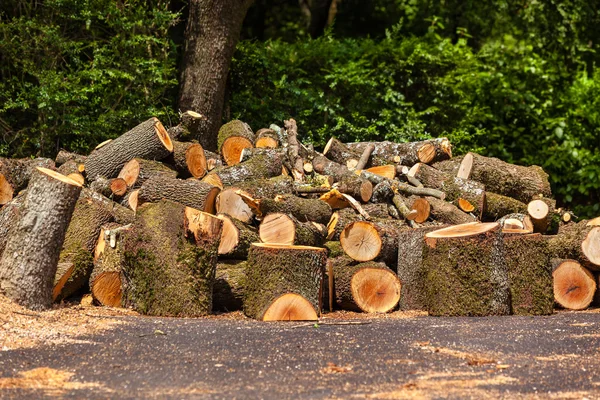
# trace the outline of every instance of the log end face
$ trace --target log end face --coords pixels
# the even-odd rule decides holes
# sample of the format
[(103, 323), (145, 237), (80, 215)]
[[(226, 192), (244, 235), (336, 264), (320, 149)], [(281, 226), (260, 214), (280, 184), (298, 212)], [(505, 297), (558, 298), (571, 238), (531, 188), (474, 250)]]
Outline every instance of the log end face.
[(382, 245), (382, 241), (380, 236), (375, 227), (370, 222), (362, 221), (358, 221), (352, 223), (345, 227), (340, 236), (340, 240), (342, 247), (348, 256), (357, 261), (364, 262), (373, 260), (379, 255)]
[(206, 196), (206, 198), (203, 211), (210, 214), (215, 214), (216, 210), (216, 199), (220, 192), (220, 188), (216, 187), (212, 187)]
[(11, 201), (14, 195), (14, 191), (12, 187), (9, 183), (6, 178), (3, 174), (0, 174), (0, 205), (2, 205), (6, 204)]
[(357, 272), (352, 278), (351, 283), (351, 288), (353, 297), (359, 308), (368, 313), (385, 313), (391, 311), (398, 303), (400, 299), (401, 287), (399, 279), (392, 271), (382, 268), (372, 268), (366, 267)]
[(218, 253), (220, 255), (225, 255), (230, 253), (235, 249), (239, 242), (239, 231), (229, 217), (225, 215), (219, 215), (218, 218), (222, 219), (223, 223), (223, 227), (221, 235), (221, 239), (219, 244)]
[(270, 305), (261, 318), (264, 321), (315, 321), (319, 319), (316, 311), (310, 302), (301, 295), (292, 293), (288, 293), (279, 297)]
[(235, 165), (241, 162), (242, 151), (246, 148), (252, 148), (254, 147), (251, 141), (243, 137), (233, 136), (235, 137), (230, 137), (225, 140), (221, 148), (221, 153), (225, 161), (228, 166)]
[(553, 272), (553, 288), (555, 301), (564, 308), (572, 310), (582, 310), (588, 307), (592, 302), (596, 288), (596, 283), (592, 274), (575, 260), (563, 260)]
[(122, 294), (121, 283), (121, 277), (119, 272), (104, 272), (97, 276), (91, 286), (92, 297), (103, 306), (114, 307), (121, 307)]
[(40, 173), (44, 174), (49, 177), (70, 185), (81, 188), (82, 184), (70, 178), (50, 169), (45, 168), (41, 167), (36, 167), (36, 168)]
[(192, 144), (186, 151), (185, 155), (186, 161), (187, 166), (190, 173), (194, 178), (201, 178), (206, 174), (207, 170), (207, 161), (202, 146), (199, 144)]
[(591, 263), (597, 266), (600, 266), (600, 227), (593, 227), (589, 232), (584, 240), (581, 245), (582, 251), (583, 253)]
[(170, 152), (172, 152), (174, 147), (173, 143), (167, 131), (164, 127), (162, 123), (156, 118), (154, 118), (155, 120), (155, 125), (154, 125), (156, 133), (159, 139), (166, 149)]
[(123, 179), (128, 187), (132, 187), (136, 181), (140, 173), (140, 164), (138, 160), (134, 158), (126, 163), (123, 167), (118, 175), (118, 178)]
[(259, 234), (260, 240), (264, 243), (270, 243), (288, 245), (293, 245), (294, 243), (296, 234), (295, 229), (295, 225), (293, 221), (288, 215), (281, 213), (271, 213), (265, 217), (259, 227)]
[(278, 146), (278, 141), (273, 138), (266, 136), (260, 138), (256, 141), (255, 146), (257, 148), (277, 148)]
[(243, 192), (236, 188), (227, 188), (229, 189), (222, 190), (217, 197), (214, 203), (216, 212), (226, 214), (245, 223), (251, 222), (254, 215), (253, 211), (244, 200), (244, 198), (237, 193), (238, 191)]
[(469, 179), (471, 172), (473, 164), (473, 153), (467, 153), (464, 157), (460, 165), (457, 173), (457, 177), (464, 179)]

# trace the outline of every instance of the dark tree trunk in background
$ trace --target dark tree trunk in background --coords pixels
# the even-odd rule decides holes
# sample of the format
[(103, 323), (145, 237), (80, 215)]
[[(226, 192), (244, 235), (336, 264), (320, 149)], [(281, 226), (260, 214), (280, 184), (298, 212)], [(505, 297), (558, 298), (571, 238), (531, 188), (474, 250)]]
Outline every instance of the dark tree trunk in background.
[(185, 36), (185, 44), (181, 74), (181, 82), (179, 100), (179, 107), (181, 111), (193, 110), (207, 116), (207, 121), (201, 121), (192, 133), (196, 136), (203, 147), (208, 150), (216, 150), (217, 133), (221, 123), (227, 77), (232, 56), (233, 56), (247, 10), (254, 0), (190, 0), (188, 21)]
[(308, 32), (313, 39), (323, 35), (325, 28), (330, 22), (330, 8), (332, 4), (332, 0), (299, 0), (299, 4), (303, 12), (306, 16), (308, 20)]

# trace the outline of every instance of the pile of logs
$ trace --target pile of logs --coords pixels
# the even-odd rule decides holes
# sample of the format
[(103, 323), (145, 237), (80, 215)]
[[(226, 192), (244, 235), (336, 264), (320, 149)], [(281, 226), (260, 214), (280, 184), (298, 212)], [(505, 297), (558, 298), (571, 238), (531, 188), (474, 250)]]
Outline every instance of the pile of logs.
[(220, 127), (217, 154), (192, 141), (179, 141), (202, 116), (189, 111), (182, 115), (180, 124), (168, 130), (154, 117), (116, 138), (102, 143), (87, 157), (61, 150), (55, 159), (0, 160), (0, 293), (32, 309), (47, 308), (53, 303), (90, 290), (96, 304), (115, 307), (129, 307), (148, 315), (198, 317), (217, 311), (243, 310), (247, 316), (261, 320), (316, 320), (324, 308), (384, 313), (395, 309), (424, 310), (439, 316), (530, 315), (552, 314), (555, 304), (568, 309), (582, 310), (594, 302), (600, 266), (600, 219), (576, 222), (572, 213), (555, 207), (547, 175), (540, 167), (515, 165), (473, 153), (452, 158), (451, 144), (445, 137), (409, 143), (378, 142), (344, 143), (333, 137), (321, 153), (299, 141), (294, 119), (255, 132), (239, 119)]

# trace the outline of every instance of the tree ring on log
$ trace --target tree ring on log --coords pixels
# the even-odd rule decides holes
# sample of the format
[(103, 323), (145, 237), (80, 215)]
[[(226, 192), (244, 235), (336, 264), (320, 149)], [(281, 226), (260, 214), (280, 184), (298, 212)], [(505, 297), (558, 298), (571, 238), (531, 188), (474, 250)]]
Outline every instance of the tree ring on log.
[(261, 241), (265, 243), (273, 243), (287, 245), (292, 245), (295, 240), (295, 225), (292, 219), (285, 214), (281, 213), (271, 213), (265, 217), (259, 227), (259, 236)]
[(93, 295), (102, 305), (112, 307), (121, 307), (122, 294), (121, 281), (121, 273), (112, 271), (114, 272), (104, 272), (102, 273), (94, 279), (91, 289)]
[(600, 227), (596, 227), (591, 229), (582, 243), (581, 246), (583, 254), (587, 257), (590, 262), (596, 265), (600, 266)]
[(397, 276), (392, 271), (378, 268), (370, 268), (366, 267), (355, 273), (351, 280), (351, 288), (353, 297), (359, 307), (366, 312), (372, 312), (385, 313), (393, 309), (399, 303), (401, 288), (401, 284)]
[(223, 213), (235, 218), (243, 222), (248, 223), (252, 220), (254, 213), (250, 207), (246, 203), (240, 195), (235, 192), (245, 192), (237, 188), (229, 188), (221, 191), (218, 195), (215, 202), (214, 202), (217, 213)]
[(198, 144), (192, 144), (185, 152), (186, 163), (188, 167), (189, 172), (193, 177), (198, 178), (204, 176), (207, 170), (207, 163), (202, 146)]
[(3, 205), (11, 201), (14, 195), (14, 191), (12, 187), (7, 180), (3, 174), (0, 174), (0, 205)]
[(292, 293), (288, 293), (280, 296), (269, 306), (262, 319), (264, 321), (313, 321), (318, 320), (317, 314), (310, 302), (300, 295)]
[(155, 117), (153, 118), (155, 122), (154, 128), (159, 139), (168, 151), (171, 152), (173, 151), (173, 144), (169, 135), (167, 131), (159, 120)]
[(346, 254), (355, 260), (362, 262), (374, 260), (379, 254), (382, 246), (381, 238), (375, 227), (371, 223), (364, 221), (356, 221), (345, 227), (340, 236), (340, 243)]
[(553, 272), (554, 297), (558, 304), (565, 308), (573, 310), (582, 310), (589, 306), (593, 299), (596, 288), (596, 283), (593, 275), (585, 268), (580, 265), (580, 263), (574, 260), (563, 260), (557, 268)]

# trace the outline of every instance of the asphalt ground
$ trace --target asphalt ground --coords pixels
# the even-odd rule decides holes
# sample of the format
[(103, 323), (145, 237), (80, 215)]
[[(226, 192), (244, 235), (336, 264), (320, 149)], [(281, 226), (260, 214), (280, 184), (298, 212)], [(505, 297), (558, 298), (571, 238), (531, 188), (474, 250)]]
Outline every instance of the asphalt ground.
[(527, 398), (600, 399), (600, 312), (561, 312), (549, 317), (502, 317), (468, 318), (406, 317), (383, 319), (326, 319), (319, 325), (303, 323), (265, 323), (242, 319), (180, 319), (125, 316), (123, 323), (110, 330), (80, 338), (76, 343), (49, 345), (0, 352), (0, 398), (142, 399), (147, 398), (271, 399), (438, 398)]

